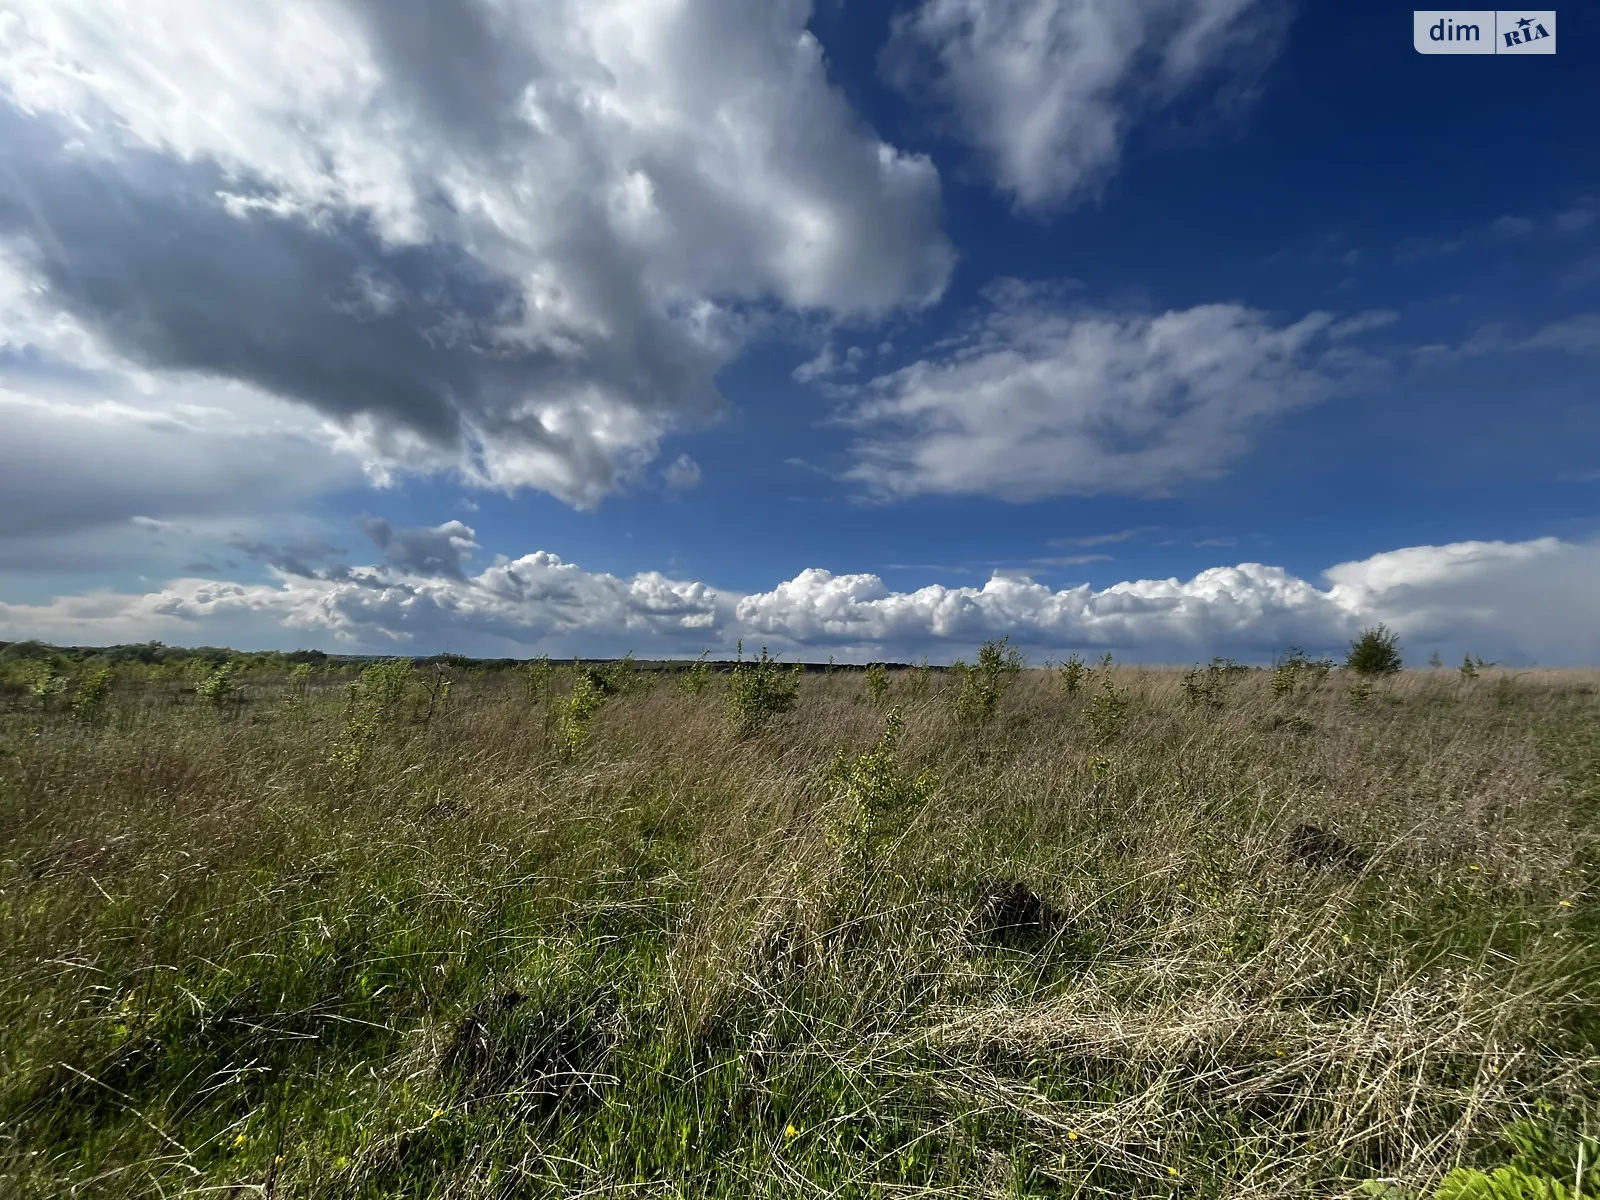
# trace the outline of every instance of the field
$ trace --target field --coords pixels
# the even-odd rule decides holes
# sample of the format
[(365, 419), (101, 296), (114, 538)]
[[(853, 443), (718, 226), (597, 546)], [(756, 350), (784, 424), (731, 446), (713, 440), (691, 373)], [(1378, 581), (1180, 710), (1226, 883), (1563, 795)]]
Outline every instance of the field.
[(9, 662), (0, 714), (0, 1184), (5, 1196), (509, 1197), (513, 1196), (1434, 1197), (1564, 1200), (1600, 1191), (1600, 672), (1416, 670), (1370, 680), (1300, 661), (1282, 670), (1021, 669), (995, 647), (976, 670), (794, 673), (757, 660), (733, 672), (446, 665), (124, 664)]

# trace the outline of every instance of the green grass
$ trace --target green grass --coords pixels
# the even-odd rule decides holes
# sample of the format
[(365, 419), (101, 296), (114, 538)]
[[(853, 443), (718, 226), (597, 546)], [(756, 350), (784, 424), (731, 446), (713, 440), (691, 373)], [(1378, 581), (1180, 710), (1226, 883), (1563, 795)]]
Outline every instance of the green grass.
[[(457, 664), (369, 672), (241, 662), (208, 694), (219, 664), (62, 664), (69, 683), (52, 689), (32, 661), (0, 693), (0, 1187), (7, 1196), (485, 1197), (566, 1195), (1187, 1197), (1600, 1195), (1591, 1149), (1600, 1067), (1600, 674), (1418, 673), (1377, 680), (1358, 703), (1341, 673), (1102, 668), (1070, 692), (1055, 672), (1012, 672), (996, 647), (989, 674), (888, 673), (894, 716), (852, 675), (696, 674), (687, 686), (651, 687), (648, 672), (539, 665), (534, 676)], [(993, 935), (976, 900), (997, 879), (1021, 881), (1053, 915), (1035, 934)], [(1299, 822), (1313, 822), (1362, 852), (1333, 865), (1294, 861), (1285, 838)]]

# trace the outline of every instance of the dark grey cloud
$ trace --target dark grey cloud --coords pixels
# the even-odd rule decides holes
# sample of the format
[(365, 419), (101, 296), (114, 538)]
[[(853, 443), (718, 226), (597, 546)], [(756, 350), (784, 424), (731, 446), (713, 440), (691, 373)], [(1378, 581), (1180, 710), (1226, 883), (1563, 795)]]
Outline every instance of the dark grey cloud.
[(58, 126), (0, 107), (0, 140), (20, 150), (0, 178), (0, 235), (25, 241), (25, 257), (47, 299), (144, 367), (246, 381), (270, 393), (303, 401), (339, 421), (363, 415), (450, 452), (466, 451), (473, 439), (509, 439), (578, 464), (578, 473), (611, 486), (609, 454), (581, 429), (551, 429), (522, 404), (531, 396), (575, 396), (595, 388), (636, 410), (711, 413), (720, 402), (710, 377), (720, 363), (650, 308), (623, 250), (596, 214), (576, 214), (571, 251), (585, 257), (597, 304), (618, 318), (610, 331), (559, 330), (560, 345), (504, 336), (528, 318), (521, 289), (458, 246), (438, 241), (396, 246), (387, 243), (357, 212), (324, 214), (315, 224), (265, 208), (230, 213), (219, 192), (273, 200), (278, 193), (260, 181), (242, 183), (208, 162), (188, 163), (150, 152), (131, 152), (113, 164), (64, 148)]
[(384, 72), (414, 109), (453, 138), (465, 138), (476, 150), (493, 151), (518, 129), (513, 110), (524, 89), (536, 76), (547, 75), (513, 7), (491, 8), (474, 0), (342, 0), (346, 7), (359, 17)]
[(342, 577), (346, 571), (342, 566), (330, 564), (329, 559), (349, 552), (318, 538), (297, 539), (278, 545), (258, 540), (240, 537), (229, 540), (228, 545), (287, 574), (307, 578), (321, 578)]
[(400, 574), (465, 580), (463, 566), (477, 547), (474, 530), (459, 521), (452, 520), (436, 527), (394, 529), (386, 519), (368, 516), (358, 518), (355, 523), (385, 555), (385, 564)]
[(203, 406), (213, 399), (204, 386), (174, 389), (169, 398), (195, 406), (180, 417), (134, 404), (125, 381), (107, 376), (96, 385), (80, 383), (67, 390), (39, 387), (48, 400), (20, 400), (5, 391), (30, 389), (37, 377), (0, 369), (0, 545), (66, 537), (125, 526), (131, 517), (163, 519), (257, 519), (289, 509), (308, 495), (334, 487), (358, 485), (361, 475), (353, 461), (340, 459), (304, 430), (277, 422), (287, 403), (231, 413)]

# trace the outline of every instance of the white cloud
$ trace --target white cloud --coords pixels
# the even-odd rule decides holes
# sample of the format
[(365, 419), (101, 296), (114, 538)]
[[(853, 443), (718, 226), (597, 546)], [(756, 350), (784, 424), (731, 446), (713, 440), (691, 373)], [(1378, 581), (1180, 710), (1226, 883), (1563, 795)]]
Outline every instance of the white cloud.
[(534, 647), (571, 653), (616, 653), (665, 645), (680, 652), (696, 652), (720, 622), (718, 592), (704, 584), (680, 582), (651, 571), (628, 579), (584, 571), (551, 554), (541, 552), (495, 563), (470, 579), (430, 566), (421, 574), (395, 566), (347, 568), (310, 578), (274, 569), (277, 582), (263, 585), (182, 577), (144, 595), (98, 592), (57, 598), (47, 605), (0, 604), (0, 636), (32, 637), (83, 644), (159, 638), (177, 644), (225, 641), (238, 645), (308, 644), (351, 649), (427, 652), (444, 646), (487, 653)]
[[(816, 382), (840, 375), (852, 374), (858, 371), (867, 352), (860, 346), (851, 346), (841, 355), (835, 343), (829, 340), (813, 358), (803, 363), (792, 372), (792, 376), (797, 382), (806, 383)], [(880, 353), (884, 352), (880, 346)]]
[(91, 367), (94, 354), (130, 361), (156, 376), (197, 374), (234, 379), (332, 418), (374, 473), (454, 468), (480, 486), (539, 488), (584, 507), (640, 472), (670, 429), (718, 411), (715, 377), (749, 331), (748, 308), (775, 305), (863, 318), (938, 298), (952, 265), (933, 166), (876, 138), (828, 80), (805, 0), (751, 6), (743, 0), (290, 0), (267, 7), (188, 0), (13, 0), (0, 15), (0, 129), (9, 164), (0, 181), (0, 246), (40, 313), (31, 342), (55, 361)]
[(1600, 544), (1576, 545), (1549, 538), (1526, 543), (1478, 542), (1404, 549), (1337, 566), (1325, 573), (1326, 590), (1272, 566), (1249, 563), (1206, 570), (1185, 582), (1176, 579), (1129, 581), (1096, 591), (1086, 585), (1057, 592), (1025, 578), (996, 577), (980, 588), (931, 586), (912, 592), (892, 592), (874, 575), (835, 576), (824, 570), (808, 570), (770, 592), (744, 597), (735, 609), (742, 623), (761, 634), (806, 646), (844, 644), (867, 651), (923, 652), (946, 644), (967, 648), (1002, 635), (1035, 650), (1106, 648), (1146, 661), (1187, 661), (1225, 653), (1261, 659), (1292, 644), (1319, 650), (1339, 649), (1362, 628), (1382, 621), (1402, 634), (1415, 661), (1431, 649), (1514, 661), (1568, 664), (1600, 662), (1600, 633), (1590, 617), (1588, 598), (1600, 583)]
[(1026, 208), (1050, 208), (1095, 191), (1113, 172), (1130, 128), (1144, 114), (1215, 83), (1211, 101), (1225, 103), (1246, 99), (1261, 68), (1275, 55), (1284, 31), (1283, 8), (1266, 0), (924, 0), (918, 8), (897, 18), (884, 61), (891, 79), (910, 95), (931, 98), (947, 108), (951, 131), (982, 154), (996, 184)]
[(944, 346), (943, 357), (920, 361), (877, 379), (856, 398), (844, 420), (867, 431), (853, 449), (857, 462), (846, 474), (885, 496), (937, 493), (981, 494), (1019, 502), (1058, 494), (1157, 493), (1184, 481), (1216, 476), (1248, 448), (1253, 434), (1269, 419), (1328, 395), (1341, 363), (1316, 347), (1334, 318), (1318, 312), (1282, 327), (1262, 313), (1233, 304), (1210, 305), (1153, 315), (1066, 310), (1039, 303), (1034, 290), (1016, 285), (996, 289), (994, 311)]
[[(1261, 662), (1294, 643), (1314, 652), (1338, 652), (1362, 628), (1382, 621), (1400, 633), (1409, 661), (1419, 662), (1430, 652), (1552, 665), (1600, 663), (1600, 636), (1589, 599), (1600, 586), (1600, 544), (1575, 544), (1548, 538), (1524, 543), (1474, 542), (1397, 550), (1330, 568), (1323, 588), (1276, 567), (1255, 563), (1208, 569), (1189, 579), (1141, 580), (1055, 590), (1014, 573), (998, 574), (981, 587), (930, 587), (894, 592), (876, 575), (807, 570), (767, 592), (741, 595), (647, 571), (629, 578), (585, 571), (546, 552), (497, 561), (474, 575), (384, 567), (332, 568), (313, 578), (278, 570), (268, 585), (181, 577), (149, 594), (94, 593), (59, 597), (46, 604), (0, 604), (0, 637), (93, 645), (157, 638), (176, 644), (303, 645), (428, 653), (445, 647), (478, 654), (692, 655), (703, 647), (729, 652), (738, 638), (794, 656), (944, 660), (970, 653), (984, 640), (1006, 636), (1032, 655), (1110, 649), (1126, 660), (1165, 662), (1201, 661), (1219, 653)], [(473, 530), (453, 525), (433, 532), (471, 543)]]
[(1575, 353), (1587, 353), (1600, 351), (1600, 312), (1577, 315), (1545, 326), (1521, 343), (1519, 348), (1540, 349), (1553, 348)]
[(699, 485), (702, 475), (699, 465), (686, 454), (680, 454), (667, 468), (664, 473), (664, 479), (669, 488), (681, 491), (689, 490)]

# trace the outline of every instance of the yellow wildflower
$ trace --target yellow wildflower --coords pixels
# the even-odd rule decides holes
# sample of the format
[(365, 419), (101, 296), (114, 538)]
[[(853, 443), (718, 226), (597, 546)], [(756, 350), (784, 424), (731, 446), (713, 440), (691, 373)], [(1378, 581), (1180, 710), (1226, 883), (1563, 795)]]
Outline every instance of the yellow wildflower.
[(1166, 1169), (1168, 1174), (1174, 1177), (1178, 1176), (1179, 1173), (1177, 1168), (1169, 1165)]
[(799, 1135), (799, 1131), (792, 1123), (785, 1126), (784, 1135), (786, 1140), (791, 1140)]
[(1068, 1140), (1075, 1141), (1080, 1138), (1080, 1133), (1075, 1130), (1067, 1132)]
[(1570, 908), (1573, 907), (1573, 902), (1567, 899), (1563, 899), (1558, 902), (1558, 906), (1566, 908)]

